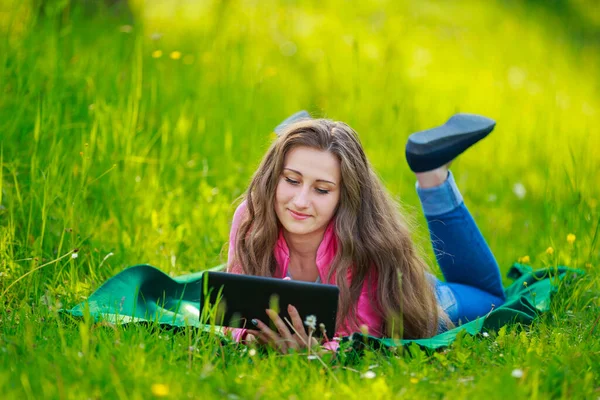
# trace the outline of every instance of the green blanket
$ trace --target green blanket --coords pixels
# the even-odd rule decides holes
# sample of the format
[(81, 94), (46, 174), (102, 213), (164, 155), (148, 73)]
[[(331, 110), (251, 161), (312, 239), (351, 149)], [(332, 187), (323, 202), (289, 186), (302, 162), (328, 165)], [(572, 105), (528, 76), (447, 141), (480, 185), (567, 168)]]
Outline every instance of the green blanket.
[[(203, 271), (174, 278), (149, 265), (137, 265), (126, 269), (109, 279), (89, 297), (87, 301), (79, 304), (66, 312), (74, 316), (83, 317), (86, 307), (93, 319), (119, 324), (135, 322), (152, 322), (174, 327), (192, 326), (203, 329), (199, 321), (199, 300), (198, 285), (201, 280)], [(506, 303), (492, 311), (486, 316), (467, 323), (428, 339), (410, 340), (381, 339), (372, 337), (365, 338), (359, 333), (341, 340), (346, 341), (361, 338), (360, 342), (371, 346), (388, 348), (415, 343), (425, 349), (436, 349), (449, 346), (463, 330), (473, 336), (487, 330), (497, 330), (504, 325), (514, 323), (529, 324), (541, 313), (549, 310), (552, 296), (557, 290), (559, 282), (567, 275), (577, 276), (581, 271), (563, 267), (542, 269), (534, 271), (528, 266), (516, 263), (509, 269), (508, 276), (514, 282), (505, 289), (507, 296)], [(223, 269), (222, 265), (211, 270)]]

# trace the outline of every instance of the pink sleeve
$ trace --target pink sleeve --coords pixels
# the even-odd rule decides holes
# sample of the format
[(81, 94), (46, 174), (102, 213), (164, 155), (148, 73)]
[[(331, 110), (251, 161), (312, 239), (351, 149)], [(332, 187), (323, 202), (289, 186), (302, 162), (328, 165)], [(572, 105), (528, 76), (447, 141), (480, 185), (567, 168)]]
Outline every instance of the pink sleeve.
[(240, 274), (244, 274), (242, 266), (235, 261), (235, 248), (237, 233), (244, 215), (247, 209), (247, 205), (245, 199), (237, 208), (234, 214), (229, 238), (228, 258), (227, 265), (227, 272), (231, 273)]
[(247, 329), (237, 328), (225, 328), (225, 332), (231, 332), (234, 341), (238, 343), (242, 342), (245, 340), (248, 333)]
[[(229, 242), (227, 266), (227, 272), (237, 274), (244, 274), (243, 267), (234, 260), (235, 256), (235, 243), (238, 230), (245, 212), (247, 208), (246, 201), (243, 201), (237, 208), (234, 214), (229, 238)], [(225, 332), (231, 332), (233, 339), (237, 342), (242, 342), (246, 337), (247, 333), (247, 329), (225, 328)]]

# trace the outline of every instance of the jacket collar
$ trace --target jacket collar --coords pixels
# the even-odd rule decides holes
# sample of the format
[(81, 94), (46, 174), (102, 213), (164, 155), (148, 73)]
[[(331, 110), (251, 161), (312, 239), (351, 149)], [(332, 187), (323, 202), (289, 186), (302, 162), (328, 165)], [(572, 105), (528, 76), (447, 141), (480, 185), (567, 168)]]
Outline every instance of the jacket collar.
[[(325, 279), (328, 275), (331, 264), (337, 252), (337, 238), (335, 234), (335, 218), (332, 218), (328, 224), (321, 242), (317, 250), (316, 259), (316, 263), (321, 282), (325, 282)], [(290, 258), (289, 248), (283, 234), (283, 228), (280, 228), (278, 237), (274, 251), (274, 253), (278, 266), (276, 273), (276, 277), (282, 278), (287, 275)]]

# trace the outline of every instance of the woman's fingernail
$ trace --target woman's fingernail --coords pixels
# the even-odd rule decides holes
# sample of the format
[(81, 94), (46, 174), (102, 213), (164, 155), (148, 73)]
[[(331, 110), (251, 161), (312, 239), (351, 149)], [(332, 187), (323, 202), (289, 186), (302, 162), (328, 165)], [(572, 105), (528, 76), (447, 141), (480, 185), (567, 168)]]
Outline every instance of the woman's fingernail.
[(251, 322), (254, 326), (258, 326), (258, 320), (256, 319), (252, 319)]

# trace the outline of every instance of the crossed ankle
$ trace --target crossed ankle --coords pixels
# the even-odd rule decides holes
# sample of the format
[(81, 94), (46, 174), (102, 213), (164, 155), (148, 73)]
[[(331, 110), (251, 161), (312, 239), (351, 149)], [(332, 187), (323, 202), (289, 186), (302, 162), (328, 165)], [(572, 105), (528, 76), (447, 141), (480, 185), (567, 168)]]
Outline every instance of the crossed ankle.
[(442, 185), (447, 179), (449, 175), (449, 170), (447, 165), (443, 166), (427, 172), (415, 173), (418, 183), (420, 188), (430, 188)]

